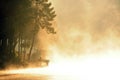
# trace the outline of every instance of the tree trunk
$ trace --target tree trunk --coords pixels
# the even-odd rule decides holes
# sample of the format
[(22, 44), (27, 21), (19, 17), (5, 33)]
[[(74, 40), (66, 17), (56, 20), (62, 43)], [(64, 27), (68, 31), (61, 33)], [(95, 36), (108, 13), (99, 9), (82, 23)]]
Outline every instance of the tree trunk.
[(33, 35), (32, 41), (30, 49), (28, 56), (28, 59), (30, 62), (32, 50), (34, 45), (35, 35)]
[(20, 34), (19, 32), (18, 43), (18, 55), (20, 58)]
[(24, 45), (25, 43), (24, 48), (23, 58), (23, 62), (26, 58), (26, 40), (25, 38), (25, 42)]
[(21, 37), (20, 42), (20, 48), (21, 60), (23, 60), (23, 56), (22, 47), (22, 34), (21, 36), (20, 39)]

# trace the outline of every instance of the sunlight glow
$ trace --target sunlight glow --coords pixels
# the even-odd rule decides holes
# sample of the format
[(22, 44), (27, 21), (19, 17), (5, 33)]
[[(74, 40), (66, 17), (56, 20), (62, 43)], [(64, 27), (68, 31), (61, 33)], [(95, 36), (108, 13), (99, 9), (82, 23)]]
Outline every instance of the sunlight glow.
[(13, 70), (7, 71), (8, 73), (21, 74), (30, 74), (34, 75), (38, 74), (49, 75), (58, 75), (69, 76), (73, 76), (77, 78), (77, 80), (120, 80), (120, 75), (119, 77), (120, 71), (120, 57), (119, 52), (120, 52), (119, 50), (113, 51), (114, 50), (110, 50), (105, 52), (107, 54), (103, 56), (104, 55), (99, 56), (89, 55), (88, 56), (86, 55), (80, 58), (66, 60), (65, 58), (65, 60), (61, 60), (61, 63), (60, 61), (55, 63), (51, 63), (48, 67), (40, 68), (30, 68), (17, 70)]

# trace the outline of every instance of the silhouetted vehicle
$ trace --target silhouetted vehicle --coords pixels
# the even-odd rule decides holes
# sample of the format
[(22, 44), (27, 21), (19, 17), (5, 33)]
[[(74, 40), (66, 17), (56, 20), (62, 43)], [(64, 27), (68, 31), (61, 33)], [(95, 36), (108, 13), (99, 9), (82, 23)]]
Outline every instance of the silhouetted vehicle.
[(37, 61), (39, 61), (41, 66), (48, 66), (50, 61), (46, 59), (41, 59), (41, 58)]
[(40, 57), (38, 60), (40, 66), (45, 67), (43, 66), (48, 66), (50, 61), (51, 60), (45, 59), (44, 59)]

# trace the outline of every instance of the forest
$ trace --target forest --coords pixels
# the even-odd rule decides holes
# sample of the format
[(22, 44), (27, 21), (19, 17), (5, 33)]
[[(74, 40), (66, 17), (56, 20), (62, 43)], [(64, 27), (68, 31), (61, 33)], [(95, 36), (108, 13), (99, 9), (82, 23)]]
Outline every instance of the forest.
[[(52, 6), (52, 3), (47, 0), (0, 0), (0, 69), (5, 68), (7, 64), (8, 65), (12, 63), (13, 64), (21, 64), (25, 62), (23, 61), (30, 61), (33, 48), (36, 45), (34, 45), (37, 33), (40, 31), (38, 30), (44, 29), (49, 35), (49, 33), (56, 34), (55, 30), (52, 26), (52, 22), (56, 16), (54, 9), (55, 8), (50, 6)], [(27, 56), (27, 59), (25, 59), (25, 56)]]

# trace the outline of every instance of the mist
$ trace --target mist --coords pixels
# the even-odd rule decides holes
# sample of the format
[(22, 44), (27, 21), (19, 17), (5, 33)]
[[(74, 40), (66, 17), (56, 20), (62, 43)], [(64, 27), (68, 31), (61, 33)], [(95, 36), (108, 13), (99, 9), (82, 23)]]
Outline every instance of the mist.
[[(47, 34), (43, 31), (40, 32), (38, 36), (39, 41), (40, 41), (38, 46), (41, 47), (41, 43), (43, 48), (47, 51), (47, 55), (52, 55), (53, 57), (53, 53), (57, 54), (64, 56), (75, 56), (83, 54), (96, 54), (94, 55), (101, 53), (105, 51), (112, 50), (119, 50), (120, 46), (120, 40), (119, 42), (120, 36), (120, 21), (120, 5), (119, 0), (110, 0), (112, 1), (106, 0), (76, 0), (78, 1), (72, 0), (51, 0), (51, 1), (55, 7), (56, 12), (57, 16), (55, 19), (55, 22), (54, 20), (53, 25), (56, 29), (57, 34), (53, 35), (45, 35)], [(55, 50), (59, 50), (57, 51), (55, 53)]]
[[(44, 59), (50, 60), (50, 63), (48, 67), (42, 68), (30, 68), (21, 70), (17, 70), (7, 71), (8, 73), (12, 73), (17, 74), (15, 73), (24, 74), (37, 74), (62, 75), (77, 75), (79, 76), (81, 80), (84, 79), (88, 80), (105, 79), (119, 79), (119, 75), (118, 75), (120, 71), (119, 67), (120, 67), (120, 37), (120, 1), (118, 0), (50, 0), (51, 3), (54, 8), (57, 15), (52, 23), (52, 27), (54, 27), (56, 32), (58, 33), (54, 34), (49, 34), (44, 30), (46, 29), (41, 29), (37, 35), (37, 38), (35, 42), (35, 48), (39, 49), (41, 54), (40, 56), (36, 55), (37, 57), (41, 57)], [(37, 67), (31, 64), (28, 66), (33, 67)], [(14, 68), (13, 65), (12, 68)]]

